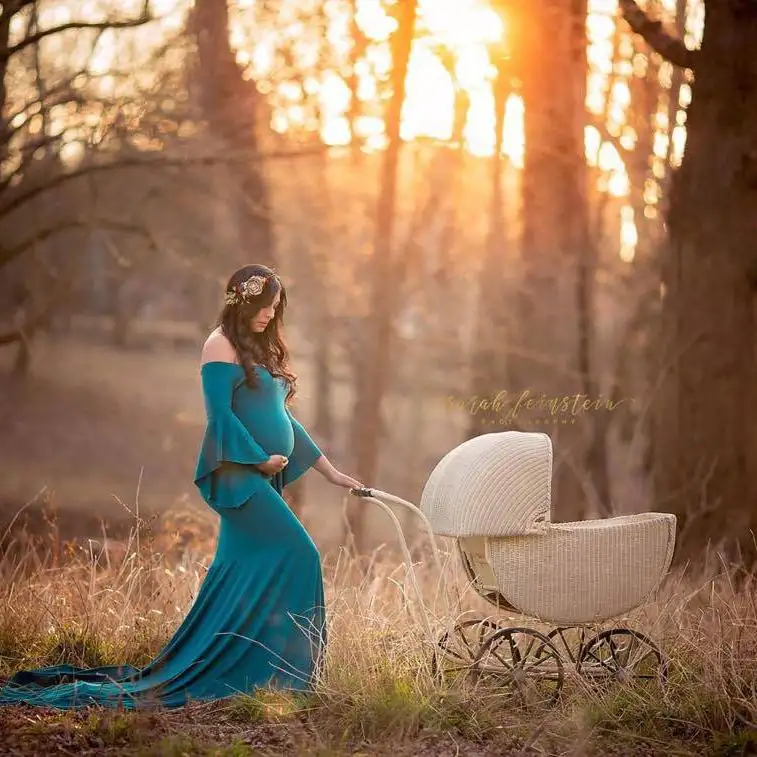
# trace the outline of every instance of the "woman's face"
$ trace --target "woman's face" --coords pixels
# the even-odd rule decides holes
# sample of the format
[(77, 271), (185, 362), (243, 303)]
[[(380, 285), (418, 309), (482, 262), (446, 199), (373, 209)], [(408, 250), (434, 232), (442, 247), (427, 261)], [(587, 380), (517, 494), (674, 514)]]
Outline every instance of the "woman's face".
[(280, 290), (275, 296), (272, 302), (268, 306), (261, 308), (251, 320), (250, 326), (253, 331), (259, 333), (265, 330), (268, 324), (273, 318), (280, 301)]

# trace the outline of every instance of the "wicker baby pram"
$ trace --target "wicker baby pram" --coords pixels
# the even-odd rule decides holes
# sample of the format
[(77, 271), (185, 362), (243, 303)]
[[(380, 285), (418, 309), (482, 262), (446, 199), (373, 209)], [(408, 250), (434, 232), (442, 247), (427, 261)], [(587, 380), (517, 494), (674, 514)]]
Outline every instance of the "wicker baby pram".
[[(591, 679), (652, 678), (664, 684), (667, 674), (667, 659), (655, 643), (643, 633), (624, 627), (599, 628), (603, 622), (618, 618), (647, 601), (661, 583), (671, 563), (675, 541), (676, 519), (673, 514), (652, 512), (567, 523), (551, 523), (552, 441), (546, 433), (506, 431), (479, 435), (460, 444), (441, 459), (431, 473), (422, 492), (421, 507), (375, 489), (351, 489), (356, 496), (402, 504), (416, 510), (428, 526), (435, 558), (439, 560), (434, 534), (453, 538), (465, 572), (476, 592), (499, 610), (530, 617), (549, 629), (538, 630), (525, 623), (512, 627), (497, 617), (466, 619), (443, 633), (436, 643), (431, 664), (436, 675), (495, 676), (525, 694), (555, 700), (562, 686), (566, 669)], [(400, 533), (399, 521), (390, 513)]]

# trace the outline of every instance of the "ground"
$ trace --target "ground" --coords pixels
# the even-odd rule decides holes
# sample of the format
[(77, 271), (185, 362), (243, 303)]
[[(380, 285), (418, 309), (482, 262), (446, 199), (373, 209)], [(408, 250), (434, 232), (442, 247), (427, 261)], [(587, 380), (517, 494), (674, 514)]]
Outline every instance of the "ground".
[[(241, 757), (306, 754), (333, 757), (340, 755), (387, 755), (387, 743), (354, 740), (344, 745), (328, 745), (319, 735), (315, 726), (306, 716), (295, 718), (286, 723), (246, 723), (217, 707), (201, 708), (176, 715), (126, 717), (107, 713), (95, 715), (89, 713), (61, 716), (54, 713), (17, 710), (11, 713), (0, 711), (0, 753), (16, 757), (29, 757), (33, 755), (76, 754), (82, 757), (113, 755), (140, 755), (146, 757), (201, 755), (224, 757)], [(462, 754), (472, 757), (505, 757), (509, 754), (530, 754), (519, 750), (503, 751), (503, 739), (486, 745), (451, 733), (443, 734), (430, 732), (391, 746), (391, 753), (397, 757), (449, 757)]]

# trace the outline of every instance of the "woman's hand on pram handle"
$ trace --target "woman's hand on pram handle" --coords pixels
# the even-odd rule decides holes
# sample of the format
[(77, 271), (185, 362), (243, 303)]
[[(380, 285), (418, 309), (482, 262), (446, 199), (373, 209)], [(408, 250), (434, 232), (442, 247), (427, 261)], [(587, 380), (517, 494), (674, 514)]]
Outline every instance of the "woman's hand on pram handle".
[(330, 482), (335, 485), (351, 489), (359, 488), (363, 487), (362, 483), (354, 478), (339, 471), (337, 469), (327, 477)]
[(331, 483), (337, 486), (348, 488), (359, 487), (363, 486), (361, 482), (354, 478), (343, 473), (333, 466), (333, 465), (323, 453), (315, 462), (313, 467)]

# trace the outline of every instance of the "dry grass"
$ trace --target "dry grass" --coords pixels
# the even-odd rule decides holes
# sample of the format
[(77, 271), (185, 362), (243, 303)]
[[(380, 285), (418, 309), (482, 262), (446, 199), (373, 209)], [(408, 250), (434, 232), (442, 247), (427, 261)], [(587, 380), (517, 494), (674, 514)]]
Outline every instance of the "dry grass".
[[(432, 643), (450, 622), (461, 617), (489, 616), (503, 623), (545, 629), (528, 618), (497, 616), (496, 609), (469, 591), (453, 553), (446, 553), (441, 577), (430, 561), (415, 566), (426, 609), (416, 603), (408, 570), (398, 555), (377, 551), (369, 561), (358, 562), (340, 551), (324, 555), (329, 613), (329, 643), (325, 675), (313, 695), (289, 696), (266, 690), (222, 702), (151, 714), (92, 710), (75, 713), (37, 711), (32, 708), (1, 708), (0, 751), (22, 754), (74, 751), (84, 754), (164, 755), (341, 754), (595, 754), (738, 755), (754, 753), (757, 743), (757, 604), (751, 578), (736, 587), (723, 571), (707, 580), (680, 575), (671, 578), (656, 599), (615, 624), (638, 629), (656, 640), (671, 658), (668, 688), (646, 683), (589, 686), (576, 676), (566, 681), (560, 701), (554, 706), (523, 709), (506, 687), (488, 681), (440, 683), (430, 673)], [(89, 549), (57, 542), (54, 531), (42, 541), (10, 544), (0, 565), (0, 677), (17, 669), (64, 663), (89, 666), (120, 663), (145, 664), (171, 636), (193, 600), (211, 558), (215, 524), (197, 523), (192, 531), (193, 552), (172, 537), (176, 524), (142, 524), (119, 555), (92, 544)], [(421, 613), (426, 612), (434, 635), (427, 639)]]

